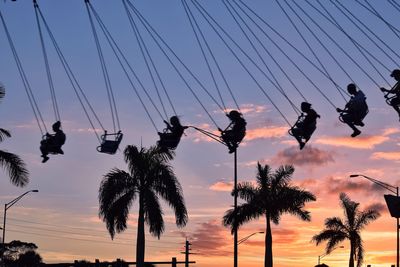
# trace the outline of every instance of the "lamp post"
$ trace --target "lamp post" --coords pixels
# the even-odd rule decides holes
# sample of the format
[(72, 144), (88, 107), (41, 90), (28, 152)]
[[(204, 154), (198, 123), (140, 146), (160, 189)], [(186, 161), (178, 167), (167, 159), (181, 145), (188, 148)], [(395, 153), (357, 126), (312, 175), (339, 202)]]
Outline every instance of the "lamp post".
[(256, 232), (249, 235), (237, 241), (237, 243), (238, 245), (246, 241), (252, 236), (258, 234), (263, 234), (264, 232), (262, 231), (260, 232)]
[(4, 262), (5, 243), (5, 236), (6, 218), (6, 213), (9, 208), (10, 208), (17, 202), (26, 195), (31, 192), (40, 192), (37, 190), (29, 190), (11, 201), (5, 204), (4, 207), (3, 225), (2, 230), (2, 252), (1, 256), (3, 264)]
[[(396, 194), (397, 199), (399, 196), (399, 187), (393, 186), (384, 182), (378, 180), (361, 174), (354, 174), (350, 175), (350, 178), (357, 177), (362, 177), (378, 185), (395, 194)], [(396, 221), (397, 241), (397, 250), (396, 267), (400, 267), (399, 264), (399, 219), (400, 218), (396, 217)]]
[[(318, 256), (318, 267), (320, 264), (320, 260), (324, 257), (328, 255), (330, 253), (325, 253), (323, 254)], [(337, 249), (338, 248), (344, 248), (344, 246), (338, 246), (340, 247), (336, 247), (331, 250), (331, 252)]]

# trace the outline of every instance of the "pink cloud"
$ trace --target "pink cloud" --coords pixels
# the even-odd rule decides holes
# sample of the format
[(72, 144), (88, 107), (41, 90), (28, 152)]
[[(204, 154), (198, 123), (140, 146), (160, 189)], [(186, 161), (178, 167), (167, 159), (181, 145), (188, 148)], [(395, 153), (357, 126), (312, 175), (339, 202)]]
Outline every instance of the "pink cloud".
[(375, 210), (382, 214), (383, 213), (389, 212), (388, 211), (388, 209), (386, 205), (380, 202), (374, 202), (376, 203), (372, 203), (365, 207), (365, 210)]
[(273, 163), (281, 164), (283, 163), (297, 165), (301, 166), (306, 165), (322, 165), (326, 164), (330, 162), (334, 162), (334, 157), (333, 157), (335, 153), (321, 150), (317, 148), (313, 148), (312, 146), (306, 146), (303, 150), (299, 150), (298, 147), (290, 147), (279, 152), (272, 160)]
[(209, 187), (210, 190), (217, 191), (227, 192), (231, 192), (233, 187), (233, 182), (228, 182), (220, 181), (213, 184)]
[(231, 240), (227, 237), (229, 234), (229, 230), (223, 227), (220, 221), (215, 220), (211, 220), (211, 221), (200, 223), (198, 228), (194, 232), (194, 233), (189, 235), (189, 239), (191, 240), (192, 246), (195, 249), (201, 254), (212, 256), (228, 256), (232, 254), (232, 252), (224, 249), (225, 247), (231, 245)]
[(347, 137), (324, 137), (320, 138), (315, 141), (317, 143), (328, 145), (336, 146), (340, 146), (359, 149), (371, 149), (378, 145), (379, 145), (390, 140), (390, 135), (400, 132), (400, 130), (393, 128), (388, 128), (383, 130), (381, 135), (376, 135), (370, 136), (366, 135), (362, 135), (355, 138)]
[(370, 194), (373, 192), (382, 192), (383, 188), (375, 184), (365, 180), (357, 180), (351, 179), (345, 176), (341, 177), (330, 176), (320, 179), (306, 179), (301, 181), (298, 185), (305, 188), (313, 192), (319, 192), (323, 194), (325, 193), (330, 194), (337, 195), (342, 192), (350, 193), (351, 192), (361, 192)]
[(288, 133), (288, 128), (286, 127), (281, 127), (274, 126), (270, 127), (265, 127), (252, 129), (248, 129), (246, 134), (245, 141), (249, 141), (257, 139), (278, 138), (285, 137)]
[(360, 136), (356, 138), (346, 137), (323, 137), (316, 140), (315, 142), (320, 144), (329, 145), (340, 147), (340, 146), (359, 149), (371, 149), (378, 145), (388, 141), (390, 138), (386, 136)]
[(370, 157), (373, 159), (381, 159), (397, 161), (400, 160), (400, 152), (376, 152)]

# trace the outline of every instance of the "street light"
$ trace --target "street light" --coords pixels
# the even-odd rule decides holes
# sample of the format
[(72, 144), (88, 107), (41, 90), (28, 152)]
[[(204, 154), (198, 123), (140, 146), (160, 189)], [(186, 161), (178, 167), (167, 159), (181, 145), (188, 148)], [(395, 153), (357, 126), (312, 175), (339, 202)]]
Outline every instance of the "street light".
[(5, 204), (4, 207), (3, 225), (2, 230), (2, 254), (1, 254), (3, 264), (4, 262), (5, 243), (5, 235), (6, 217), (6, 213), (9, 208), (10, 208), (23, 197), (27, 194), (31, 192), (40, 192), (37, 190), (29, 190), (11, 201)]
[[(378, 180), (361, 174), (353, 174), (349, 176), (351, 177), (349, 178), (358, 177), (363, 177), (393, 193), (396, 194), (397, 199), (399, 196), (399, 187), (393, 186), (384, 182)], [(400, 218), (396, 217), (396, 221), (397, 241), (397, 254), (396, 267), (400, 267), (399, 264), (399, 219)]]
[(237, 241), (237, 243), (238, 245), (244, 242), (250, 238), (252, 236), (258, 234), (264, 234), (264, 232), (260, 231), (262, 232), (256, 232), (249, 235)]
[(344, 246), (338, 246), (340, 247), (336, 247), (332, 249), (330, 253), (325, 253), (321, 255), (318, 256), (318, 267), (320, 264), (320, 259), (321, 259), (329, 254), (338, 248), (344, 248)]

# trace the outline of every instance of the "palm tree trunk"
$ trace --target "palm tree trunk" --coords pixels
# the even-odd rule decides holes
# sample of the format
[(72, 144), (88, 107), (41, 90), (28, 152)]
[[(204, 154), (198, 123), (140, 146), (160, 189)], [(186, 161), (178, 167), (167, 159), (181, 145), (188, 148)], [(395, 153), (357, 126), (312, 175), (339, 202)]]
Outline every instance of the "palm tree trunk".
[(349, 263), (349, 267), (354, 267), (354, 259), (355, 247), (352, 241), (349, 242), (351, 243), (350, 246), (351, 244), (350, 251), (350, 256)]
[(138, 221), (137, 238), (136, 257), (137, 267), (144, 267), (145, 247), (145, 239), (144, 218), (144, 205), (143, 200), (141, 196), (139, 196), (139, 212)]
[(267, 213), (266, 218), (266, 226), (265, 245), (265, 257), (264, 266), (267, 267), (273, 267), (273, 263), (272, 246), (272, 236), (270, 220), (270, 217)]

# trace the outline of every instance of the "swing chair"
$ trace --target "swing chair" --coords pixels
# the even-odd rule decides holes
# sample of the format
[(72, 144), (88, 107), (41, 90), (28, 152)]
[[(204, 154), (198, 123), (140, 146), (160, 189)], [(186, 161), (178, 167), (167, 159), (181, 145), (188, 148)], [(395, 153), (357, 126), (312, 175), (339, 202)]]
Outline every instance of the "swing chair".
[(300, 145), (300, 149), (303, 149), (305, 145), (310, 139), (312, 135), (316, 129), (316, 120), (314, 123), (308, 124), (306, 125), (304, 121), (306, 117), (305, 113), (301, 113), (294, 125), (288, 130), (289, 135), (290, 135), (294, 137), (298, 140)]
[[(115, 101), (114, 94), (109, 75), (107, 67), (98, 35), (96, 29), (92, 15), (91, 8), (89, 0), (85, 0), (85, 2), (92, 32), (101, 66), (104, 81), (107, 92), (110, 107), (114, 129), (114, 133), (108, 133), (108, 131), (104, 129), (104, 134), (100, 136), (101, 144), (97, 148), (98, 152), (112, 155), (116, 153), (122, 140), (123, 135), (120, 129), (120, 125), (119, 120), (117, 107)], [(116, 131), (116, 127), (118, 127), (119, 131)]]
[(97, 151), (101, 153), (112, 154), (110, 155), (115, 154), (118, 149), (118, 148), (123, 137), (122, 131), (118, 131), (117, 133), (107, 133), (107, 131), (106, 130), (102, 136), (101, 134), (101, 145), (97, 147)]

